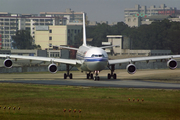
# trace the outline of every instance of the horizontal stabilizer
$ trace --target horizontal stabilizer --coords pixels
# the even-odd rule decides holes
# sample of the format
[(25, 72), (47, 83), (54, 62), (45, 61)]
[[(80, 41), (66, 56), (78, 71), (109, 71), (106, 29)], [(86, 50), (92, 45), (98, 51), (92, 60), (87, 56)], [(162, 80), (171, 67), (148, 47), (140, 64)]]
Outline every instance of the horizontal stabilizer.
[(108, 48), (115, 47), (119, 47), (121, 45), (110, 45), (112, 46), (107, 46), (99, 47), (103, 49), (104, 48)]
[(54, 46), (53, 44), (53, 47), (57, 47), (63, 49), (67, 49), (74, 50), (78, 50), (78, 48), (69, 47), (61, 46)]

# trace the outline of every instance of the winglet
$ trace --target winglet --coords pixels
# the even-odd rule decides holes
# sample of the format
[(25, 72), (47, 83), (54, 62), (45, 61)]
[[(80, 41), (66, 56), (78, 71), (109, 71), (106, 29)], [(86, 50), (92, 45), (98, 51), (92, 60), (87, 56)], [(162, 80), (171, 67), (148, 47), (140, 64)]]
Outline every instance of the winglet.
[(86, 33), (85, 20), (85, 13), (83, 13), (83, 46), (87, 46), (86, 43)]

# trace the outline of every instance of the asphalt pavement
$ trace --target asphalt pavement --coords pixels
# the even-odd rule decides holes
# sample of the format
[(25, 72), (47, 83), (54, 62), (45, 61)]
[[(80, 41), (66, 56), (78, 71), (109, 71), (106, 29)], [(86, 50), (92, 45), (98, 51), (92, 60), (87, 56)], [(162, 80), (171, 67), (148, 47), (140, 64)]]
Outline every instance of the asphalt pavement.
[[(106, 70), (100, 74), (100, 81), (95, 81), (91, 79), (86, 79), (86, 75), (82, 73), (77, 71), (73, 72), (73, 75), (74, 79), (63, 79), (63, 74), (65, 73), (61, 72), (56, 74), (49, 74), (51, 73), (43, 74), (1, 74), (0, 82), (3, 83), (15, 83), (32, 84), (53, 85), (77, 86), (92, 87), (106, 87), (127, 88), (143, 88), (164, 89), (180, 89), (180, 74), (179, 76), (180, 69), (176, 69), (178, 70), (143, 70), (139, 71), (134, 75), (130, 75), (126, 73), (128, 72), (121, 70), (116, 70), (117, 75), (117, 79), (115, 80), (112, 79), (108, 80), (106, 75), (109, 71)], [(166, 80), (170, 78), (171, 80)], [(167, 78), (164, 80), (162, 79)]]

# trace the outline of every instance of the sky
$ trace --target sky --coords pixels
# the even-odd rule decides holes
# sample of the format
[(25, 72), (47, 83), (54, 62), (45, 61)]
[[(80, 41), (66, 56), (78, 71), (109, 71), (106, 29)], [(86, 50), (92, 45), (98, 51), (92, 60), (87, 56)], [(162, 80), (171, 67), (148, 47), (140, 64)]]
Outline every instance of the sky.
[(146, 6), (149, 7), (153, 5), (157, 6), (158, 7), (162, 4), (166, 4), (167, 7), (175, 7), (180, 10), (180, 0), (0, 0), (0, 12), (18, 13), (23, 14), (38, 14), (41, 12), (65, 12), (67, 8), (72, 8), (70, 9), (76, 12), (86, 12), (87, 14), (88, 20), (93, 21), (99, 21), (97, 22), (104, 21), (108, 21), (109, 23), (116, 22), (124, 21), (124, 9), (129, 8), (133, 8), (138, 4), (142, 6)]

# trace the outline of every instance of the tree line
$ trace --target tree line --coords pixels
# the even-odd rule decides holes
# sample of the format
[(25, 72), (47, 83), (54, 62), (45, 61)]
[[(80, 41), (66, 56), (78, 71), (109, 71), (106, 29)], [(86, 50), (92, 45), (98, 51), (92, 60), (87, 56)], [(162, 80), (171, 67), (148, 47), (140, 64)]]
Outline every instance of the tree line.
[[(108, 41), (106, 36), (109, 35), (123, 35), (127, 36), (131, 39), (132, 49), (143, 49), (160, 50), (167, 49), (171, 50), (174, 54), (180, 53), (180, 22), (172, 22), (166, 19), (162, 21), (157, 21), (152, 23), (149, 25), (142, 25), (139, 27), (128, 27), (124, 22), (120, 22), (115, 25), (111, 26), (104, 23), (103, 24), (99, 24), (96, 26), (87, 26), (86, 29), (87, 38), (93, 38), (93, 41), (91, 45), (96, 46), (101, 46), (101, 43), (104, 42)], [(82, 44), (82, 32), (75, 37), (75, 41), (71, 44), (75, 46), (77, 45), (78, 46)]]

